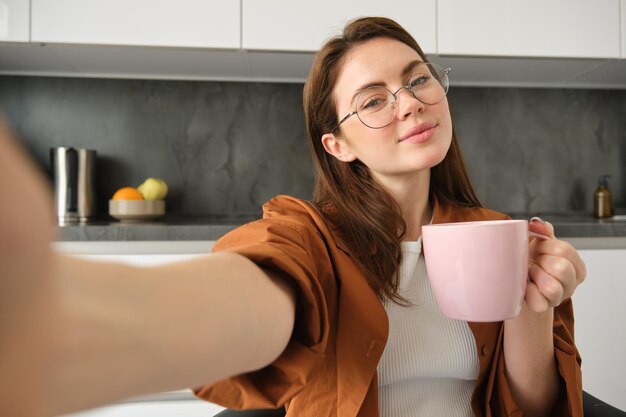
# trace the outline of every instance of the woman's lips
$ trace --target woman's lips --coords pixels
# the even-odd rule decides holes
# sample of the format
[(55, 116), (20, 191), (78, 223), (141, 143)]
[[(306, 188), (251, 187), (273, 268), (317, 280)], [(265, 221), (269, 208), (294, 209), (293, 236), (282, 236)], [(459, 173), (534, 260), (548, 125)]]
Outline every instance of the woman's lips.
[(437, 124), (435, 123), (423, 123), (410, 130), (407, 134), (401, 138), (400, 142), (405, 142), (414, 144), (418, 144), (423, 143), (427, 141), (434, 135)]

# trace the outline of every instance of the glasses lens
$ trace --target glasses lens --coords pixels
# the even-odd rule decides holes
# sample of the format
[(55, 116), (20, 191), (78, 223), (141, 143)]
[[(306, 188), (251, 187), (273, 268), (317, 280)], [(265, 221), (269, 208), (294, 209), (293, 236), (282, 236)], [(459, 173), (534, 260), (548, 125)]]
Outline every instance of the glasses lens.
[(360, 93), (357, 100), (357, 115), (363, 124), (371, 128), (380, 128), (386, 126), (392, 121), (395, 114), (395, 99), (389, 90), (383, 87), (370, 87)]
[(411, 76), (407, 85), (415, 97), (422, 102), (426, 104), (436, 104), (444, 98), (448, 91), (449, 83), (447, 71), (435, 64), (430, 63), (426, 64), (421, 64), (416, 67)]

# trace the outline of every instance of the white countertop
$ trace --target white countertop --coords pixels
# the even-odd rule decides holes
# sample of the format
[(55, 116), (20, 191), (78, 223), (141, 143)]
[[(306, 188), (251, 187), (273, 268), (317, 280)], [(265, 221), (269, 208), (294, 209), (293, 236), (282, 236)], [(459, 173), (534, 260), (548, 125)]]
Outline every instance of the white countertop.
[[(53, 248), (66, 253), (81, 255), (153, 255), (162, 254), (199, 255), (209, 253), (215, 241), (189, 241), (178, 240), (174, 241), (70, 241), (52, 242)], [(569, 242), (577, 249), (626, 249), (626, 237), (572, 237), (562, 239)]]

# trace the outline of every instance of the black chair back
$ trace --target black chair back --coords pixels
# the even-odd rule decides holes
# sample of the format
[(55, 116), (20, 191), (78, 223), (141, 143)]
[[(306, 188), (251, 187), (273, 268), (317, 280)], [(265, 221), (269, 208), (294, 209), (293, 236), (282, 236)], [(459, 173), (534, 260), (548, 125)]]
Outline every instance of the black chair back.
[(626, 412), (620, 410), (602, 401), (588, 393), (583, 390), (583, 409), (585, 417), (626, 417)]
[(215, 417), (285, 417), (285, 411), (283, 407), (278, 409), (265, 409), (243, 410), (231, 410), (227, 409), (217, 414)]

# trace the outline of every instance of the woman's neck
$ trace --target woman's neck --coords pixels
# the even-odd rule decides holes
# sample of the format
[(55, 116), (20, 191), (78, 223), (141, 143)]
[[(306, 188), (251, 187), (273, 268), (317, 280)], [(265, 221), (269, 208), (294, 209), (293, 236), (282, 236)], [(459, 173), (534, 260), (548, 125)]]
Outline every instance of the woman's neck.
[(403, 240), (408, 241), (413, 241), (418, 239), (421, 235), (421, 226), (430, 223), (432, 218), (433, 210), (429, 201), (430, 170), (429, 169), (418, 172), (414, 175), (400, 179), (396, 178), (392, 180), (388, 178), (383, 179), (381, 178), (376, 179), (384, 185), (394, 198), (398, 204), (407, 227)]
[(421, 227), (426, 224), (429, 224), (432, 218), (433, 210), (428, 199), (428, 194), (426, 194), (425, 198), (420, 197), (418, 200), (414, 200), (414, 204), (410, 207), (405, 209), (403, 207), (403, 217), (406, 223), (406, 233), (403, 239), (405, 241), (415, 241), (421, 236), (422, 232)]

